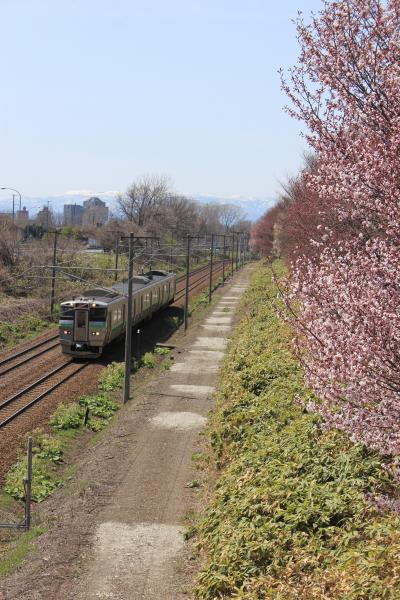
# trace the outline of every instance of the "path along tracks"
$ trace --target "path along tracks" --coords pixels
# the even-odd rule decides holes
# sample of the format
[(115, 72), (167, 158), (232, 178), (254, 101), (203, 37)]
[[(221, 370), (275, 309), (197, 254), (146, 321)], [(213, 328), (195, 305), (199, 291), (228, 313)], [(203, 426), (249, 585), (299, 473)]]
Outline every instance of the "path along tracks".
[[(53, 333), (44, 340), (35, 341), (28, 346), (0, 360), (0, 429), (10, 425), (14, 420), (88, 366), (89, 362), (77, 362), (73, 359), (54, 366), (53, 360), (49, 370), (33, 381), (26, 385), (27, 373), (32, 374), (36, 368), (36, 359), (45, 359), (45, 355), (49, 353), (48, 362), (50, 362), (50, 353), (58, 347), (58, 333)], [(210, 265), (205, 265), (191, 271), (189, 285), (189, 292), (190, 296), (208, 285), (210, 276)], [(185, 296), (186, 275), (177, 278), (175, 301), (174, 304), (179, 305)], [(18, 374), (18, 386), (22, 383), (23, 387), (7, 394), (7, 375), (15, 378)], [(223, 261), (216, 261), (213, 266), (213, 284), (222, 273)]]

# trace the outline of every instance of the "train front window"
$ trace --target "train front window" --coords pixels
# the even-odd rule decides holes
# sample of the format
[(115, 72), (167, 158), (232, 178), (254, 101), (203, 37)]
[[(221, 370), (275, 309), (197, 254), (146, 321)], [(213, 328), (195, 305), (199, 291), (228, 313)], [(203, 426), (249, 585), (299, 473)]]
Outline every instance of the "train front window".
[(74, 310), (66, 307), (61, 307), (60, 319), (65, 320), (73, 320), (74, 318)]
[(90, 311), (90, 321), (103, 322), (107, 321), (106, 320), (107, 314), (107, 309), (105, 308), (91, 308)]

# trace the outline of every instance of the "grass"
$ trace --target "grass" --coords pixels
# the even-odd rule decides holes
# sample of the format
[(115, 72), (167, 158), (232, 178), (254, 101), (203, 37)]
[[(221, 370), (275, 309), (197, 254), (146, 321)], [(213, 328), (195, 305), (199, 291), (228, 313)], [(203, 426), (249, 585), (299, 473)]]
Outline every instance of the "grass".
[[(277, 291), (269, 268), (263, 266), (258, 269), (241, 305), (242, 319), (230, 343), (217, 396), (217, 404), (206, 433), (208, 449), (200, 465), (206, 465), (208, 478), (207, 506), (187, 533), (187, 537), (193, 537), (203, 562), (197, 581), (195, 596), (206, 599), (229, 598), (292, 600), (361, 600), (396, 599), (400, 597), (400, 518), (396, 514), (379, 510), (369, 498), (381, 495), (394, 496), (399, 493), (384, 467), (387, 459), (354, 444), (341, 432), (324, 429), (320, 418), (303, 410), (298, 400), (311, 396), (304, 385), (302, 372), (290, 349), (291, 331), (277, 316)], [(282, 265), (278, 264), (273, 268), (282, 274)]]
[(32, 548), (32, 541), (39, 536), (43, 534), (46, 530), (44, 527), (38, 526), (30, 528), (30, 530), (23, 533), (15, 540), (13, 549), (5, 556), (0, 559), (0, 577), (3, 577), (14, 570), (19, 567), (28, 553)]
[(16, 345), (22, 341), (31, 337), (51, 327), (54, 327), (54, 323), (52, 323), (32, 314), (24, 315), (19, 317), (17, 322), (11, 323), (0, 323), (0, 349), (2, 349)]

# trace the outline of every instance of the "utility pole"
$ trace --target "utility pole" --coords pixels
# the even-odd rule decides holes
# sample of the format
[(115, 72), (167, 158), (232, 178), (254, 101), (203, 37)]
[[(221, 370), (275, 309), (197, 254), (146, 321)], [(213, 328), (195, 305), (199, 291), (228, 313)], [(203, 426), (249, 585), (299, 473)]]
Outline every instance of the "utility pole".
[(225, 245), (226, 235), (223, 235), (223, 256), (222, 275), (222, 287), (224, 286), (225, 278), (225, 252), (226, 248)]
[(132, 290), (133, 268), (134, 246), (134, 234), (130, 232), (129, 239), (128, 278), (128, 293), (127, 314), (126, 323), (125, 346), (125, 362), (124, 381), (123, 404), (127, 403), (130, 397), (130, 379), (132, 356), (131, 340), (132, 330)]
[(234, 268), (234, 256), (235, 238), (235, 234), (236, 233), (232, 232), (231, 251), (231, 277), (233, 276)]
[(13, 194), (12, 196), (13, 200), (12, 217), (13, 224), (15, 221), (15, 198), (16, 194)]
[(211, 236), (210, 260), (210, 264), (209, 285), (209, 292), (208, 297), (209, 303), (211, 303), (212, 295), (212, 287), (213, 267), (214, 246), (214, 233), (212, 233)]
[(120, 242), (118, 234), (117, 235), (117, 236), (115, 244), (115, 271), (114, 280), (117, 281), (118, 277), (118, 270), (119, 250), (119, 242)]
[(239, 240), (240, 232), (236, 232), (236, 271), (238, 270), (239, 266)]
[(185, 293), (184, 316), (184, 328), (186, 332), (188, 325), (188, 315), (189, 293), (189, 288), (190, 266), (190, 242), (191, 238), (189, 234), (187, 236), (186, 266), (186, 280)]
[(51, 287), (51, 291), (50, 310), (51, 316), (54, 312), (55, 298), (55, 282), (56, 272), (57, 250), (57, 239), (60, 232), (56, 230), (54, 231), (53, 254), (52, 272)]
[(47, 201), (46, 221), (46, 230), (48, 233), (49, 229), (49, 214), (50, 201)]

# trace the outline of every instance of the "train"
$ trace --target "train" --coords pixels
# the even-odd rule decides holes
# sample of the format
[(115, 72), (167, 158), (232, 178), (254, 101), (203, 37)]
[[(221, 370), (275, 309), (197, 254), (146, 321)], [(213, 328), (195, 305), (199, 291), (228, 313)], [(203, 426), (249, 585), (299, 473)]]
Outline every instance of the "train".
[[(76, 357), (95, 358), (101, 356), (105, 347), (113, 341), (123, 336), (126, 328), (128, 297), (128, 282), (121, 282), (114, 285), (110, 288), (98, 288), (90, 289), (61, 303), (59, 321), (59, 336), (62, 353)], [(132, 278), (132, 326), (151, 318), (154, 313), (168, 306), (174, 301), (176, 286), (176, 274), (166, 271), (153, 270)]]

